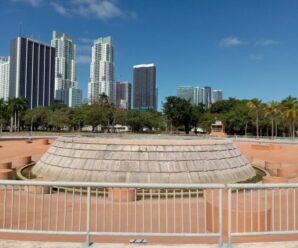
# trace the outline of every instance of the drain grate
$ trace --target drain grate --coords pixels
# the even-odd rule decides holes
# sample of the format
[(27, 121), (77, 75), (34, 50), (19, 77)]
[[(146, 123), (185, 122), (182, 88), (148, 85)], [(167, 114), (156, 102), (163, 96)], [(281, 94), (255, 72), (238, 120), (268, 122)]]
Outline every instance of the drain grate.
[(132, 239), (128, 242), (131, 244), (147, 244), (147, 241), (144, 239)]

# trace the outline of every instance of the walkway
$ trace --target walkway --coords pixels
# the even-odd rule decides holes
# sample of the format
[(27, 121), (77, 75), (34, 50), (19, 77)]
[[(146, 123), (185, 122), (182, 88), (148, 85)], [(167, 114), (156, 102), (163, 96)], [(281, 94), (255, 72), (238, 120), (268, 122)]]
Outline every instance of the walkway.
[[(73, 243), (41, 242), (19, 241), (9, 240), (4, 241), (0, 241), (0, 247), (7, 248), (20, 248), (18, 247), (27, 248), (80, 248), (85, 246), (81, 243)], [(169, 245), (143, 245), (121, 244), (101, 244), (97, 243), (92, 245), (91, 248), (131, 248), (135, 247), (142, 248), (140, 247), (153, 248), (210, 248), (214, 248), (218, 247), (217, 245), (205, 244), (197, 244)], [(298, 248), (298, 242), (269, 242), (267, 243), (251, 243), (233, 244), (233, 248), (282, 248), (280, 247), (287, 248)]]

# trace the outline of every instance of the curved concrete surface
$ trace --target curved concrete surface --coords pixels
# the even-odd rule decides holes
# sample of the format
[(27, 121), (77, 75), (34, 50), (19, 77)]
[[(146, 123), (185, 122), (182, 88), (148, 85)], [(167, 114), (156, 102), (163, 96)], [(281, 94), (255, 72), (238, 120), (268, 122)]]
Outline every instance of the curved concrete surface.
[(229, 140), (215, 140), (181, 139), (181, 137), (170, 136), (166, 139), (157, 137), (144, 139), (131, 138), (94, 138), (78, 137), (74, 138), (66, 137), (61, 137), (57, 139), (47, 152), (41, 158), (33, 169), (33, 173), (42, 177), (50, 177), (56, 180), (79, 181), (151, 183), (228, 183), (244, 181), (254, 176), (255, 172), (250, 164), (236, 147)]

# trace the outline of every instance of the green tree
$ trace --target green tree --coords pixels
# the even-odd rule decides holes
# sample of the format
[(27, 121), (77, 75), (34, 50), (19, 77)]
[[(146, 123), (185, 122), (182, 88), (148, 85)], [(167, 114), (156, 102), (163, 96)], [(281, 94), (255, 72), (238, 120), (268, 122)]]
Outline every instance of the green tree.
[(192, 115), (193, 113), (192, 119), (192, 123), (191, 123), (196, 129), (198, 125), (198, 124), (201, 120), (202, 117), (205, 112), (205, 108), (203, 104), (204, 103), (199, 103), (199, 104), (193, 107)]
[(59, 109), (55, 111), (50, 111), (49, 113), (48, 120), (48, 124), (52, 129), (53, 127), (55, 128), (59, 131), (63, 128), (69, 125), (69, 120), (68, 116), (63, 110)]
[(283, 100), (282, 103), (282, 116), (288, 121), (289, 125), (289, 134), (293, 137), (295, 137), (295, 123), (297, 119), (298, 115), (298, 106), (297, 99), (290, 96)]
[[(271, 138), (275, 137), (274, 136), (275, 125), (274, 127), (274, 125), (276, 121), (276, 118), (279, 113), (279, 103), (275, 101), (271, 101), (267, 103), (266, 102), (265, 109), (265, 117), (269, 117), (271, 124)], [(277, 136), (277, 133), (276, 134)]]
[(144, 117), (144, 114), (145, 112), (138, 110), (129, 110), (127, 114), (127, 119), (126, 121), (127, 123), (131, 128), (133, 132), (139, 132), (145, 127), (145, 123), (146, 121)]
[(106, 126), (113, 125), (114, 123), (114, 115), (115, 109), (113, 105), (109, 103), (108, 98), (105, 94), (102, 94), (99, 100), (91, 105), (86, 105), (83, 107), (84, 123), (92, 126), (92, 131), (95, 131), (95, 128), (99, 125)]
[(183, 125), (186, 134), (189, 134), (190, 129), (191, 125), (193, 122), (193, 108), (192, 104), (188, 101), (184, 99), (174, 96), (170, 96), (166, 98), (166, 101), (163, 106), (163, 111), (165, 115), (170, 122), (172, 126), (178, 127)]
[(47, 128), (49, 126), (48, 124), (49, 116), (52, 111), (50, 111), (48, 107), (39, 107), (32, 109), (28, 109), (25, 114), (23, 118), (25, 124), (30, 126), (30, 129), (31, 131), (36, 130), (40, 127), (43, 129)]
[(8, 111), (11, 117), (10, 131), (12, 132), (13, 130), (15, 131), (19, 131), (20, 127), (20, 122), (21, 114), (26, 110), (28, 102), (27, 99), (26, 99), (22, 97), (17, 97), (19, 98), (9, 98), (8, 101)]
[(3, 98), (0, 98), (0, 132), (2, 132), (3, 128), (3, 127), (6, 123), (7, 117), (7, 105)]
[(252, 101), (247, 102), (247, 106), (250, 110), (250, 111), (254, 113), (256, 120), (256, 135), (258, 139), (259, 137), (259, 122), (260, 114), (263, 109), (263, 105), (261, 100), (255, 98), (251, 100)]

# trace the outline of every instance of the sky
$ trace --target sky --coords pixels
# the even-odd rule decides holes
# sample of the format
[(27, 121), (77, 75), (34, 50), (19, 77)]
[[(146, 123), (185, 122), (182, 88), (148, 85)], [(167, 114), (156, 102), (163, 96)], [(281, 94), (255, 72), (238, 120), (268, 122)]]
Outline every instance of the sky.
[(0, 0), (0, 56), (8, 56), (10, 52), (10, 41), (19, 35), (21, 29), (22, 34), (45, 42), (50, 43), (53, 30), (66, 33), (73, 37), (77, 46), (77, 75), (79, 86), (83, 91), (83, 96), (87, 98), (87, 89), (90, 67), (91, 46), (94, 39), (108, 35), (112, 36), (115, 53), (115, 80), (133, 82), (132, 69), (134, 64), (155, 63), (157, 68), (157, 85), (159, 93), (159, 110), (168, 95), (176, 95), (176, 85), (208, 86), (224, 90), (224, 98), (232, 97), (243, 98), (259, 98), (264, 101), (281, 100), (290, 95), (298, 97), (298, 1), (294, 0), (136, 0)]

